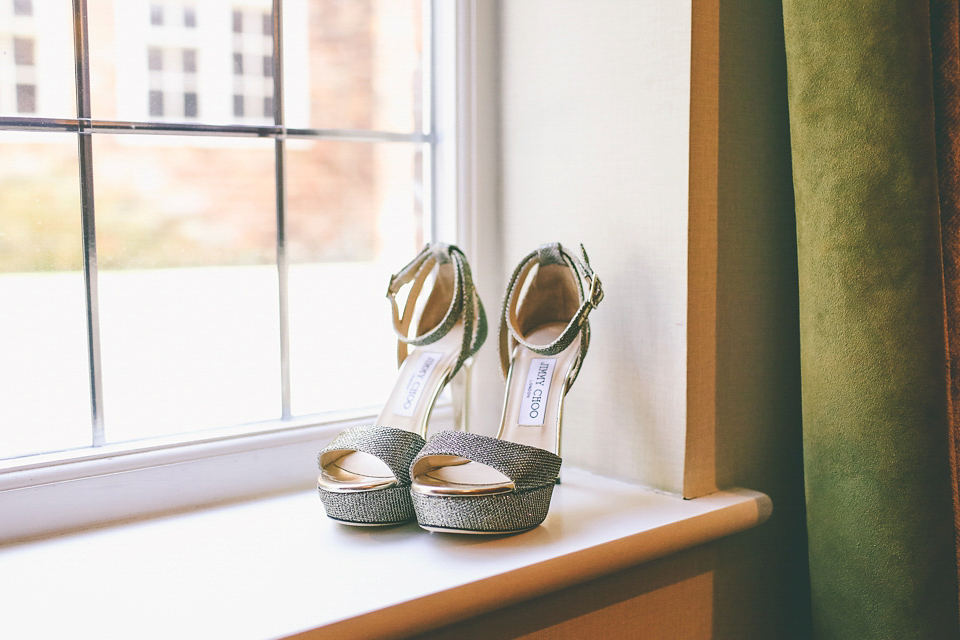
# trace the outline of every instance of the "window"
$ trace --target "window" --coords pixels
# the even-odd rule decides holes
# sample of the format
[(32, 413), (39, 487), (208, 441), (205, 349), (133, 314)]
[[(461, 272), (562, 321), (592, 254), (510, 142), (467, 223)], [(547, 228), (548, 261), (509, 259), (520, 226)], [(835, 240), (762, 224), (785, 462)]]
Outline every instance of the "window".
[[(350, 3), (339, 18), (324, 11), (330, 0), (286, 0), (282, 21), (274, 21), (271, 1), (87, 0), (87, 16), (72, 16), (68, 2), (53, 19), (88, 30), (89, 58), (79, 61), (83, 112), (55, 111), (53, 122), (10, 117), (37, 113), (46, 92), (75, 78), (72, 60), (44, 74), (27, 75), (48, 42), (22, 25), (3, 36), (16, 68), (0, 77), (16, 96), (0, 115), (0, 296), (5, 300), (0, 317), (0, 425), (0, 457), (9, 469), (37, 454), (89, 456), (96, 447), (128, 447), (159, 437), (167, 444), (207, 438), (211, 429), (270, 431), (321, 419), (332, 412), (361, 411), (380, 401), (393, 376), (389, 319), (381, 298), (385, 277), (422, 247), (439, 215), (431, 211), (433, 139), (424, 117), (423, 86), (429, 86), (429, 47), (423, 47), (426, 1)], [(30, 16), (31, 3), (1, 1), (17, 15)]]
[(196, 50), (192, 49), (185, 49), (183, 52), (183, 71), (185, 74), (190, 73), (196, 73), (197, 69), (196, 54)]
[(188, 92), (184, 94), (184, 113), (185, 117), (195, 118), (198, 114), (197, 97), (196, 92)]
[(29, 38), (13, 37), (14, 61), (17, 68), (17, 79), (23, 81), (16, 84), (16, 111), (20, 114), (32, 114), (36, 112), (36, 89), (34, 71), (34, 41)]
[(150, 91), (149, 96), (149, 104), (150, 106), (149, 111), (151, 116), (163, 117), (164, 113), (164, 95), (162, 91)]
[(18, 84), (16, 88), (17, 96), (17, 112), (21, 114), (31, 114), (36, 112), (36, 88), (34, 85)]
[(163, 67), (163, 53), (161, 49), (152, 47), (148, 51), (148, 69), (151, 71), (162, 71)]
[(16, 66), (34, 66), (34, 55), (33, 40), (26, 38), (18, 38), (14, 37), (14, 57)]

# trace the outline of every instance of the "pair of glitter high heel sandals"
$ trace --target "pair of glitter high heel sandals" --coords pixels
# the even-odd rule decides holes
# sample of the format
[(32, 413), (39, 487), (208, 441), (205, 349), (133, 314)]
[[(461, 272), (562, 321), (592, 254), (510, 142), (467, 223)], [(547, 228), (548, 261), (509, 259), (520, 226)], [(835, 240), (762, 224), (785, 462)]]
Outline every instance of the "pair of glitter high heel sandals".
[[(353, 427), (342, 432), (319, 455), (318, 491), (328, 516), (345, 524), (366, 526), (393, 525), (416, 519), (420, 526), (431, 531), (483, 534), (517, 533), (537, 527), (545, 519), (560, 469), (559, 442), (564, 397), (578, 375), (589, 345), (590, 329), (587, 317), (604, 296), (600, 281), (591, 268), (585, 250), (578, 257), (556, 242), (542, 246), (523, 258), (512, 274), (501, 311), (499, 342), (501, 366), (507, 382), (500, 429), (496, 439), (467, 431), (469, 377), (472, 358), (487, 337), (485, 311), (475, 289), (469, 264), (459, 247), (443, 244), (428, 245), (390, 281), (388, 289), (398, 341), (399, 376), (374, 426)], [(456, 431), (441, 431), (426, 440), (429, 416), (443, 387), (451, 384)], [(410, 285), (401, 311), (395, 299), (406, 285)], [(426, 286), (429, 292), (425, 303), (417, 304)]]

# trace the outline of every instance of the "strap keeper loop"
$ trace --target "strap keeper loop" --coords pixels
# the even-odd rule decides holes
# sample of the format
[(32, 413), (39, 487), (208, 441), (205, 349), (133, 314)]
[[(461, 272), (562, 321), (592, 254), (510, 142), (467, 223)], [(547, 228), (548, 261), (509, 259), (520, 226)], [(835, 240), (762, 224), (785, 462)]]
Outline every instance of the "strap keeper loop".
[(397, 277), (396, 274), (391, 274), (389, 279), (388, 286), (386, 293), (386, 298), (391, 299), (395, 298), (397, 291), (394, 290), (394, 283)]

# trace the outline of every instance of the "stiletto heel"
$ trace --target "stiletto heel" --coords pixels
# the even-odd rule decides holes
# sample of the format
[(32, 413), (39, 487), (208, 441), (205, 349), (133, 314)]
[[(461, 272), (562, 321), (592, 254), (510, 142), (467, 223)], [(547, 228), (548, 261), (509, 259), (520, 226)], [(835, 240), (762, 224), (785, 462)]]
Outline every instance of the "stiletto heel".
[(524, 257), (511, 277), (501, 314), (500, 341), (501, 368), (508, 381), (500, 430), (496, 439), (472, 433), (445, 431), (433, 436), (411, 464), (411, 493), (419, 525), (428, 530), (461, 533), (516, 533), (536, 527), (545, 519), (561, 465), (559, 452), (563, 402), (578, 374), (589, 345), (590, 329), (587, 317), (603, 298), (603, 289), (581, 245), (582, 260), (557, 243), (542, 246)]
[[(470, 268), (463, 253), (453, 245), (435, 244), (426, 247), (390, 281), (387, 294), (392, 306), (394, 327), (398, 338), (398, 379), (374, 425), (350, 428), (340, 433), (318, 456), (318, 493), (328, 516), (345, 524), (370, 526), (396, 524), (413, 519), (414, 511), (409, 492), (409, 465), (425, 443), (429, 417), (442, 388), (452, 380), (462, 380), (469, 372), (468, 362), (485, 340), (487, 331), (484, 309), (474, 288)], [(455, 401), (455, 416), (466, 418), (466, 393), (461, 393), (459, 402)], [(409, 283), (410, 287), (401, 314), (396, 301), (397, 294)], [(429, 297), (418, 311), (416, 302), (429, 280)]]
[(454, 420), (455, 430), (465, 432), (469, 431), (469, 418), (471, 375), (473, 363), (472, 357), (464, 361), (463, 365), (457, 375), (450, 381), (450, 385), (454, 415)]

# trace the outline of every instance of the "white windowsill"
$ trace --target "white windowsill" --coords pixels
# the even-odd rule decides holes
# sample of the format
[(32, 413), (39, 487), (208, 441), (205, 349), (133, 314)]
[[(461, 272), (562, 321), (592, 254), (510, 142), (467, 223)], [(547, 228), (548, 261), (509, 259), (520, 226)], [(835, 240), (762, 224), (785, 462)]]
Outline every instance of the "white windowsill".
[(345, 527), (326, 518), (314, 491), (305, 491), (0, 548), (0, 595), (5, 613), (0, 618), (0, 637), (32, 638), (61, 637), (136, 638), (212, 637), (260, 639), (302, 633), (311, 638), (402, 637), (549, 592), (755, 526), (770, 516), (771, 502), (764, 494), (742, 489), (726, 490), (690, 501), (574, 469), (565, 469), (546, 522), (536, 530), (515, 536), (460, 536), (428, 533), (413, 525), (381, 529)]

